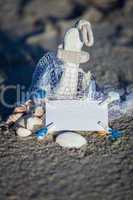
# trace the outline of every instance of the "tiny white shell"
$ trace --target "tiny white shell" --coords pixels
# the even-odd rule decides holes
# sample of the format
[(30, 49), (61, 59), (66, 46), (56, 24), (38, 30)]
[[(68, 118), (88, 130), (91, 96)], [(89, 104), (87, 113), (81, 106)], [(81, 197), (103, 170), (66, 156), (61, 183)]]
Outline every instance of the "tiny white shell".
[(67, 132), (63, 133), (57, 136), (56, 140), (56, 144), (57, 142), (60, 146), (70, 148), (80, 148), (85, 145), (87, 144), (87, 143), (86, 139), (82, 136), (78, 134), (71, 132)]
[(16, 132), (18, 136), (23, 137), (27, 137), (31, 135), (33, 133), (29, 130), (21, 127), (19, 128), (18, 128)]
[(43, 107), (40, 106), (36, 108), (35, 111), (34, 116), (37, 117), (42, 117), (44, 115), (44, 111)]
[(39, 118), (35, 117), (31, 117), (27, 119), (27, 129), (28, 129), (32, 131), (36, 131), (37, 129), (42, 127), (43, 125), (43, 120)]

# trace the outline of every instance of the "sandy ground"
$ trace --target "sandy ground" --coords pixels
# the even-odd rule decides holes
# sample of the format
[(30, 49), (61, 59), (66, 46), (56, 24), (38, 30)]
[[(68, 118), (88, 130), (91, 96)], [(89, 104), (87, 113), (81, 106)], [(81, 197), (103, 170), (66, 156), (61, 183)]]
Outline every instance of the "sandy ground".
[[(1, 1), (0, 11), (0, 22), (2, 29), (0, 33), (0, 87), (2, 81), (3, 87), (20, 84), (29, 87), (33, 71), (39, 59), (48, 49), (56, 49), (58, 42), (62, 41), (63, 32), (73, 25), (79, 18), (92, 19), (95, 42), (94, 46), (88, 50), (91, 58), (89, 64), (83, 66), (85, 71), (90, 70), (94, 73), (98, 84), (101, 88), (105, 85), (104, 92), (107, 86), (107, 92), (112, 91), (112, 88), (118, 90), (121, 94), (122, 99), (126, 98), (127, 92), (130, 94), (133, 90), (133, 28), (132, 12), (133, 6), (132, 0), (120, 1), (115, 0), (115, 2), (123, 2), (126, 6), (114, 8), (110, 8), (110, 1), (104, 0), (99, 7), (89, 5), (87, 12), (85, 7), (81, 9), (81, 4), (67, 5), (69, 1), (60, 0), (58, 6), (55, 0), (48, 1), (47, 6), (44, 0), (30, 1), (15, 0), (13, 1), (7, 0)], [(88, 145), (82, 149), (78, 150), (72, 149), (73, 150), (63, 149), (52, 141), (40, 143), (38, 143), (35, 137), (29, 138), (25, 140), (18, 138), (13, 130), (0, 130), (0, 200), (133, 200), (133, 117), (124, 117), (112, 123), (113, 127), (118, 129), (124, 131), (123, 137), (117, 140), (112, 142), (106, 139), (100, 138), (94, 133), (86, 133), (85, 136), (88, 141)], [(3, 120), (12, 111), (0, 105), (0, 115)], [(7, 101), (12, 102), (16, 101), (15, 94), (9, 93), (7, 96)], [(77, 9), (80, 11), (77, 16), (73, 16)], [(103, 2), (108, 3), (107, 10), (103, 8), (105, 4)], [(100, 1), (95, 1), (95, 5), (100, 4)], [(93, 23), (93, 19), (96, 19), (97, 24)], [(52, 6), (51, 10), (51, 2), (53, 2)], [(38, 34), (38, 27), (40, 31)]]
[(86, 136), (88, 143), (87, 147), (79, 150), (73, 150), (63, 149), (53, 142), (48, 142), (38, 143), (34, 137), (24, 140), (16, 137), (14, 131), (1, 131), (0, 148), (0, 199), (19, 200), (19, 199), (28, 200), (32, 199), (39, 200), (69, 200), (95, 200), (99, 199), (106, 200), (133, 200), (133, 149), (132, 151), (133, 143), (133, 117), (125, 117), (112, 123), (113, 127), (118, 128), (124, 132), (124, 136), (113, 143), (106, 139), (100, 138), (94, 133), (88, 133)]

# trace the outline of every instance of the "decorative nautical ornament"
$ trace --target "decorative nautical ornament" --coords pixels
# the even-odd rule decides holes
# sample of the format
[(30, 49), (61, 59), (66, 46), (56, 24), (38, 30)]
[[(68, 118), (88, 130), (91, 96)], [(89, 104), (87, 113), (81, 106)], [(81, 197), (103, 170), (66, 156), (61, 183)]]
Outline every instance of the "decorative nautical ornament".
[(79, 67), (80, 64), (89, 61), (89, 53), (82, 50), (83, 45), (92, 46), (94, 42), (94, 40), (91, 26), (89, 22), (84, 20), (80, 20), (74, 28), (69, 29), (66, 33), (64, 37), (64, 42), (59, 47), (57, 53), (48, 52), (39, 62), (33, 76), (32, 84), (31, 88), (31, 92), (35, 91), (39, 89), (46, 90), (48, 99), (75, 99), (82, 98), (85, 96), (89, 96), (85, 93), (90, 81), (90, 76), (87, 76), (85, 72), (82, 71)]
[(46, 104), (46, 125), (53, 121), (55, 126), (55, 131), (66, 130), (98, 130), (101, 128), (96, 124), (101, 118), (107, 125), (108, 119), (107, 107), (101, 108), (95, 100), (96, 94), (96, 85), (95, 81), (92, 76), (91, 72), (86, 73), (80, 68), (80, 64), (88, 62), (90, 57), (88, 52), (82, 50), (83, 44), (90, 48), (93, 44), (94, 40), (91, 26), (89, 22), (85, 20), (80, 20), (75, 27), (69, 29), (65, 34), (63, 43), (58, 47), (57, 53), (48, 52), (39, 62), (33, 76), (31, 88), (31, 93), (41, 89), (46, 91), (48, 100)]
[[(44, 55), (39, 62), (37, 66), (33, 75), (32, 82), (30, 90), (30, 97), (32, 104), (31, 108), (22, 114), (18, 124), (20, 125), (24, 128), (33, 132), (40, 130), (37, 134), (42, 134), (44, 130), (45, 125), (50, 123), (52, 121), (55, 127), (55, 131), (66, 130), (94, 130), (99, 130), (100, 128), (97, 123), (100, 119), (106, 124), (108, 123), (107, 107), (102, 108), (95, 99), (96, 95), (96, 86), (95, 81), (92, 77), (91, 72), (86, 73), (80, 68), (80, 64), (88, 62), (90, 57), (88, 52), (82, 50), (83, 46), (91, 47), (93, 45), (94, 41), (91, 25), (88, 21), (84, 20), (80, 20), (74, 27), (69, 29), (65, 34), (63, 43), (59, 46), (57, 52), (49, 52)], [(26, 118), (26, 122), (23, 126), (21, 125)], [(46, 110), (46, 116), (44, 115)], [(45, 116), (46, 118), (46, 123), (45, 122)], [(26, 115), (26, 117), (22, 115)], [(43, 137), (42, 135), (39, 137)], [(17, 119), (18, 122), (18, 116)]]

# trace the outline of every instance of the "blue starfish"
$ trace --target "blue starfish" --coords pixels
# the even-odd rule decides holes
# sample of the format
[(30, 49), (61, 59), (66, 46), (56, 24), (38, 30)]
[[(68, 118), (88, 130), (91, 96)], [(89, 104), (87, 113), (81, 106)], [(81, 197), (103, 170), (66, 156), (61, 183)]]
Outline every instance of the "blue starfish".
[(123, 133), (123, 132), (110, 128), (109, 127), (109, 132), (110, 134), (109, 139), (115, 140), (116, 139), (122, 137)]

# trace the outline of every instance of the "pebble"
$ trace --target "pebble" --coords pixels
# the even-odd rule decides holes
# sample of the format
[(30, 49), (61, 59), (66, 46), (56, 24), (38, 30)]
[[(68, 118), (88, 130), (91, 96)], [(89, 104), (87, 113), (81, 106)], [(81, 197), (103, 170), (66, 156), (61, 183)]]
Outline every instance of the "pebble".
[(31, 135), (33, 133), (29, 130), (21, 127), (19, 128), (18, 128), (16, 132), (18, 136), (23, 137), (27, 137)]
[(83, 16), (83, 19), (85, 19), (91, 22), (91, 23), (95, 23), (99, 22), (102, 18), (103, 17), (102, 12), (101, 12), (97, 9), (93, 7), (88, 9), (87, 9)]
[(82, 136), (76, 133), (70, 132), (67, 132), (63, 133), (57, 136), (56, 140), (56, 144), (57, 142), (60, 146), (70, 148), (77, 148), (77, 149), (82, 147), (83, 146), (87, 144), (87, 143), (86, 139)]

